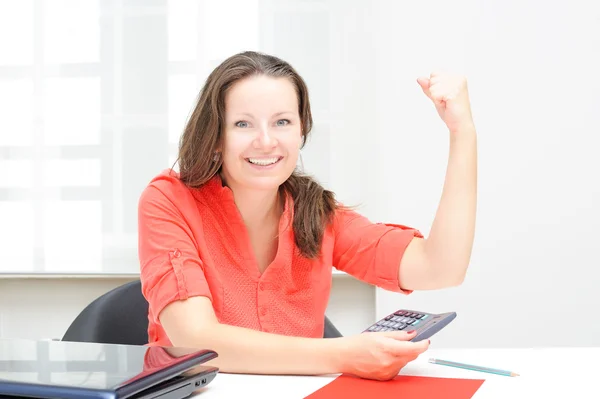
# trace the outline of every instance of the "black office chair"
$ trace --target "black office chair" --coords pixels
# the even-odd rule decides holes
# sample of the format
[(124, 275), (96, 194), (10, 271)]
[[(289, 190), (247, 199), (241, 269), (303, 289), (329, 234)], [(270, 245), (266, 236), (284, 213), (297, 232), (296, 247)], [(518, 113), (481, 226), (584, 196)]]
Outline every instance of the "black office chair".
[[(102, 295), (87, 306), (76, 318), (68, 328), (62, 339), (64, 341), (109, 343), (116, 344), (144, 345), (148, 343), (147, 331), (148, 327), (148, 304), (141, 290), (141, 281), (137, 280), (118, 287)], [(326, 316), (325, 319), (324, 338), (342, 337), (342, 335)]]

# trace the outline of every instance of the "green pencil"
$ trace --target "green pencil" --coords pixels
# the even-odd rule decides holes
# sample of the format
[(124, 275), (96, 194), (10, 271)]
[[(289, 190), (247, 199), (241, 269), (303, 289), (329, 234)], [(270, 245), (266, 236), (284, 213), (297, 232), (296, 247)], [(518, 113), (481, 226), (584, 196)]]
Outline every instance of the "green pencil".
[(428, 363), (436, 364), (453, 367), (461, 368), (469, 370), (495, 374), (506, 376), (515, 377), (520, 375), (516, 373), (509, 371), (491, 368), (473, 365), (455, 362), (438, 359), (430, 358)]

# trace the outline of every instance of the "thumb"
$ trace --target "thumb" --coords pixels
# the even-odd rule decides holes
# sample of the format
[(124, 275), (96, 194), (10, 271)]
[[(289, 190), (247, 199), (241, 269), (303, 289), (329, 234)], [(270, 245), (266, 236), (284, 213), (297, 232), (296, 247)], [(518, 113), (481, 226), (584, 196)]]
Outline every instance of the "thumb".
[(423, 77), (419, 77), (418, 79), (417, 77), (417, 82), (420, 86), (424, 93), (430, 98), (431, 98), (430, 91), (429, 92), (430, 84), (430, 80), (427, 78)]
[(389, 331), (379, 333), (381, 334), (385, 337), (390, 338), (397, 340), (403, 341), (407, 341), (415, 337), (416, 335), (416, 331), (414, 330), (409, 330), (405, 331)]

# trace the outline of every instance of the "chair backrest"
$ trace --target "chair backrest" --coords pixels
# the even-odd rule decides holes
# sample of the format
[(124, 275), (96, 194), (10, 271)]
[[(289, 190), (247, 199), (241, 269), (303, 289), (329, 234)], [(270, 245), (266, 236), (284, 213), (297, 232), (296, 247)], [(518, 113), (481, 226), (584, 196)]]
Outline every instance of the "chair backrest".
[(341, 333), (328, 318), (329, 317), (325, 316), (324, 331), (324, 338), (333, 338), (342, 337)]
[[(142, 293), (140, 280), (136, 280), (118, 287), (104, 294), (92, 302), (79, 314), (66, 331), (62, 339), (64, 341), (89, 342), (138, 345), (144, 345), (148, 343), (148, 304)], [(325, 316), (324, 338), (342, 337), (342, 335), (329, 319)]]
[(69, 327), (61, 340), (68, 341), (108, 343), (115, 344), (143, 345), (148, 343), (148, 304), (142, 293), (140, 280), (136, 280), (118, 287), (102, 295), (87, 306), (76, 318)]

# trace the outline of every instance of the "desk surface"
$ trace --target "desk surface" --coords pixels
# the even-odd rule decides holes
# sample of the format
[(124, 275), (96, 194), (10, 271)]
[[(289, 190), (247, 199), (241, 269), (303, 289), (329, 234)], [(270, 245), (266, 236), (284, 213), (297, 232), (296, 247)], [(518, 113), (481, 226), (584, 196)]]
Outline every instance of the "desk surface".
[[(596, 360), (600, 355), (600, 348), (545, 348), (523, 349), (496, 349), (438, 350), (432, 348), (402, 370), (400, 374), (409, 375), (484, 379), (485, 381), (473, 398), (478, 399), (501, 398), (583, 397), (600, 397), (600, 388), (597, 382), (600, 372), (600, 367)], [(332, 381), (337, 376), (273, 376), (228, 374), (220, 373), (205, 390), (195, 395), (195, 399), (230, 398), (242, 398), (254, 393), (259, 394), (261, 399), (303, 398)], [(520, 377), (507, 377), (431, 364), (427, 360), (432, 357), (483, 366), (510, 370), (520, 374)]]

